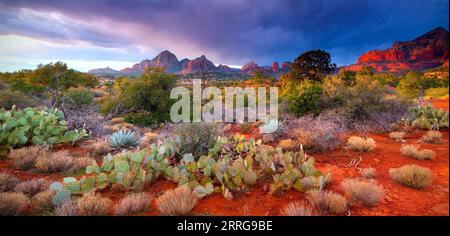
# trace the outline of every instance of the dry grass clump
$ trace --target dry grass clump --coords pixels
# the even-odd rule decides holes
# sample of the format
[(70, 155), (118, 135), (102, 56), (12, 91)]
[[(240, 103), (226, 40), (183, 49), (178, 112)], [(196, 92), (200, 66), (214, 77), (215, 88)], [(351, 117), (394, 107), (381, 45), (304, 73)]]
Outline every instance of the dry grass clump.
[(79, 216), (77, 207), (72, 201), (68, 201), (59, 206), (55, 209), (55, 215), (58, 216)]
[(351, 199), (355, 201), (360, 202), (367, 207), (372, 207), (378, 204), (383, 197), (384, 193), (383, 189), (379, 186), (373, 183), (362, 181), (348, 179), (343, 181), (342, 186), (344, 191)]
[(112, 204), (112, 201), (108, 198), (103, 197), (96, 195), (85, 195), (77, 200), (77, 209), (78, 215), (83, 216), (98, 216), (105, 215), (107, 214), (109, 209)]
[(27, 181), (25, 181), (16, 185), (14, 189), (15, 192), (20, 192), (25, 194), (29, 196), (33, 196), (38, 193), (47, 189), (50, 183), (46, 179), (42, 178), (38, 179), (35, 179)]
[(433, 150), (427, 149), (425, 149), (419, 150), (419, 146), (413, 145), (403, 145), (400, 150), (402, 154), (408, 157), (413, 158), (419, 160), (433, 160), (436, 155), (436, 154)]
[(388, 171), (392, 179), (408, 187), (411, 187), (417, 189), (422, 189), (426, 187), (432, 183), (432, 171), (428, 168), (423, 167), (415, 165), (405, 165), (399, 168), (393, 168)]
[(76, 158), (71, 156), (67, 151), (59, 151), (50, 154), (52, 155), (45, 155), (39, 156), (36, 160), (36, 168), (40, 171), (45, 173), (66, 172), (72, 172), (84, 168), (88, 165), (92, 163), (93, 159), (88, 157), (80, 157)]
[(26, 195), (22, 194), (24, 193), (6, 192), (8, 193), (0, 193), (0, 215), (3, 216), (12, 216), (19, 215), (23, 214), (28, 207), (30, 202)]
[(424, 143), (441, 144), (442, 142), (442, 133), (438, 131), (432, 130), (431, 130), (426, 133), (426, 134), (421, 137), (420, 141)]
[(37, 146), (30, 146), (28, 147), (24, 147), (19, 149), (15, 149), (10, 152), (8, 156), (8, 158), (12, 161), (14, 168), (22, 170), (28, 170), (34, 168), (36, 158), (42, 155), (46, 155), (47, 151)]
[(171, 216), (180, 215), (185, 215), (189, 213), (195, 206), (198, 200), (197, 194), (191, 191), (189, 187), (185, 186), (181, 186), (167, 191), (156, 199), (156, 203), (161, 215), (167, 215)]
[(308, 204), (303, 202), (291, 202), (283, 207), (281, 211), (281, 215), (286, 216), (316, 216), (317, 214), (313, 208)]
[(314, 176), (307, 176), (300, 179), (300, 181), (301, 185), (304, 191), (307, 191), (316, 188), (318, 185), (319, 180)]
[(363, 177), (367, 179), (371, 179), (375, 178), (376, 174), (376, 169), (371, 167), (367, 168), (365, 168), (361, 169), (361, 173)]
[(5, 192), (13, 190), (14, 188), (20, 181), (19, 179), (6, 173), (0, 173), (0, 192)]
[(35, 212), (40, 212), (47, 211), (53, 208), (53, 196), (54, 194), (52, 190), (46, 190), (41, 192), (40, 192), (33, 196), (32, 200), (31, 200), (34, 213)]
[(120, 117), (115, 117), (117, 118), (112, 118), (111, 121), (112, 124), (119, 124), (124, 123), (124, 118)]
[(347, 146), (350, 150), (362, 152), (368, 152), (373, 150), (376, 146), (376, 145), (375, 141), (371, 138), (364, 138), (355, 136), (351, 136), (348, 140), (347, 142)]
[(150, 208), (151, 198), (147, 193), (134, 193), (127, 196), (122, 199), (115, 205), (114, 209), (114, 213), (117, 215), (127, 215), (139, 213), (147, 210)]
[(296, 142), (290, 139), (284, 139), (279, 142), (279, 147), (283, 148), (281, 149), (287, 151), (294, 150), (299, 147)]
[(150, 132), (146, 132), (140, 142), (140, 147), (143, 148), (144, 148), (155, 142), (157, 140), (158, 134), (156, 133)]
[(393, 139), (398, 142), (402, 142), (406, 141), (404, 139), (405, 133), (403, 132), (393, 132), (389, 133), (389, 138)]
[(348, 204), (347, 201), (344, 197), (337, 193), (329, 191), (314, 191), (316, 192), (311, 192), (308, 197), (309, 202), (313, 205), (314, 205), (316, 209), (323, 213), (341, 214), (346, 212)]
[(109, 146), (108, 142), (104, 141), (100, 141), (93, 144), (92, 144), (90, 148), (92, 153), (96, 156), (102, 156), (107, 155), (110, 151), (111, 153), (111, 149)]

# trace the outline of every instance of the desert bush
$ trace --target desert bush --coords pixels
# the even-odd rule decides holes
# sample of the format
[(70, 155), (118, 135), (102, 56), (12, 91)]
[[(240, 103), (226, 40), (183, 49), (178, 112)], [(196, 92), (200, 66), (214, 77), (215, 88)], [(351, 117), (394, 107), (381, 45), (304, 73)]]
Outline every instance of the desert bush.
[(425, 149), (419, 150), (419, 146), (413, 145), (403, 145), (400, 150), (402, 154), (408, 157), (413, 158), (419, 160), (433, 160), (436, 154), (435, 152), (429, 149)]
[(300, 202), (291, 202), (283, 207), (281, 211), (281, 215), (286, 216), (316, 216), (317, 214), (313, 208), (306, 203)]
[(337, 193), (329, 191), (313, 191), (315, 192), (311, 192), (308, 196), (308, 200), (311, 204), (315, 206), (316, 209), (323, 213), (341, 214), (346, 212), (347, 210), (348, 205), (347, 201), (344, 197)]
[(440, 144), (442, 143), (442, 133), (438, 131), (432, 130), (431, 130), (426, 133), (426, 134), (421, 137), (420, 141), (425, 143)]
[(22, 92), (18, 91), (4, 90), (0, 89), (0, 108), (9, 109), (10, 109), (15, 105), (18, 109), (23, 109), (27, 107), (36, 107), (40, 104), (39, 100), (33, 97), (29, 96)]
[(127, 215), (139, 213), (148, 210), (150, 207), (151, 200), (150, 196), (146, 193), (135, 193), (127, 196), (122, 199), (115, 205), (114, 210), (115, 214), (118, 215)]
[(244, 133), (249, 133), (252, 129), (252, 125), (249, 123), (244, 122), (244, 123), (239, 124), (239, 128), (241, 132), (242, 131)]
[(174, 129), (174, 134), (179, 138), (180, 142), (180, 150), (181, 154), (186, 154), (191, 153), (195, 158), (199, 158), (202, 155), (208, 154), (209, 149), (213, 146), (217, 138), (217, 127), (215, 124), (203, 123), (182, 123), (177, 125)]
[(293, 150), (299, 148), (299, 145), (294, 141), (290, 139), (285, 139), (280, 141), (278, 146), (282, 148), (282, 150), (287, 150), (285, 151)]
[(8, 193), (0, 193), (0, 215), (3, 216), (12, 216), (19, 215), (23, 214), (28, 207), (30, 203), (30, 201), (27, 197), (27, 196), (22, 193), (6, 192)]
[(327, 114), (323, 114), (316, 117), (310, 116), (306, 116), (290, 121), (286, 129), (289, 130), (288, 136), (292, 139), (297, 139), (300, 144), (302, 144), (305, 149), (312, 151), (329, 151), (334, 149), (338, 147), (341, 143), (340, 139), (340, 135), (346, 131), (345, 122), (344, 120), (340, 118), (335, 116), (331, 116)]
[(355, 201), (360, 202), (365, 206), (370, 207), (376, 206), (382, 198), (384, 194), (383, 189), (375, 184), (363, 181), (359, 181), (350, 179), (347, 179), (342, 182), (342, 187), (344, 191), (351, 199)]
[(156, 200), (156, 204), (162, 216), (163, 215), (167, 215), (171, 216), (180, 215), (185, 215), (189, 213), (193, 209), (197, 203), (198, 199), (197, 194), (191, 191), (189, 187), (185, 186), (181, 186), (171, 190), (166, 191), (163, 195), (159, 196)]
[(43, 178), (39, 178), (41, 179), (36, 179), (22, 182), (16, 185), (14, 189), (15, 192), (20, 192), (29, 196), (33, 196), (38, 193), (47, 189), (50, 183), (45, 179)]
[(36, 159), (35, 164), (35, 168), (39, 171), (45, 173), (68, 172), (73, 172), (84, 168), (92, 163), (93, 159), (89, 157), (72, 157), (67, 151), (63, 150), (64, 151), (50, 152), (45, 150), (40, 152)]
[(376, 146), (376, 145), (375, 141), (371, 138), (365, 138), (354, 136), (350, 136), (347, 142), (347, 147), (351, 150), (362, 152), (368, 152), (373, 150)]
[(117, 124), (124, 123), (124, 121), (125, 121), (123, 117), (115, 117), (117, 118), (112, 118), (111, 121), (112, 124)]
[(94, 95), (89, 89), (81, 87), (72, 87), (67, 90), (61, 100), (65, 107), (69, 108), (74, 110), (89, 106), (91, 106), (94, 102)]
[(58, 216), (76, 216), (80, 215), (78, 213), (77, 205), (75, 204), (71, 201), (66, 201), (68, 202), (65, 202), (59, 206), (55, 208), (55, 215)]
[(34, 168), (36, 159), (38, 156), (47, 155), (47, 151), (38, 146), (30, 146), (28, 147), (24, 147), (19, 149), (15, 149), (11, 151), (8, 155), (8, 158), (12, 161), (14, 168), (22, 170), (28, 170)]
[(78, 215), (85, 216), (97, 216), (106, 215), (112, 203), (110, 199), (108, 198), (102, 197), (95, 195), (85, 195), (77, 200), (76, 204), (77, 206), (77, 211)]
[(128, 131), (120, 130), (116, 132), (109, 136), (108, 140), (110, 147), (115, 148), (124, 148), (137, 147), (139, 144), (139, 139), (136, 135), (134, 131)]
[(156, 133), (150, 132), (146, 132), (145, 134), (144, 132), (144, 137), (142, 138), (140, 144), (138, 145), (142, 148), (143, 148), (147, 147), (153, 143), (157, 140), (158, 134)]
[(0, 192), (7, 192), (13, 190), (14, 188), (20, 181), (19, 179), (13, 176), (6, 173), (0, 173)]
[(91, 145), (90, 149), (91, 149), (93, 154), (96, 156), (103, 156), (111, 152), (111, 148), (109, 146), (108, 142), (103, 141), (99, 141)]
[(32, 201), (31, 199), (32, 207), (34, 212), (42, 212), (51, 210), (53, 207), (53, 194), (54, 194), (52, 190), (46, 190), (41, 192), (40, 192), (33, 196)]
[(371, 179), (375, 177), (376, 175), (376, 169), (371, 167), (367, 168), (365, 168), (361, 169), (361, 173), (363, 177), (367, 179)]
[(283, 95), (289, 102), (288, 107), (289, 111), (297, 116), (300, 116), (310, 114), (318, 115), (321, 110), (321, 98), (323, 93), (323, 89), (319, 83), (313, 82), (309, 80), (305, 80), (301, 82), (296, 81), (295, 83), (288, 83), (290, 84), (282, 87), (287, 87), (287, 86), (291, 87), (288, 89), (284, 89)]
[(404, 139), (405, 133), (403, 132), (393, 132), (389, 133), (389, 138), (393, 139), (398, 142), (402, 142), (406, 141)]
[(439, 98), (444, 98), (449, 96), (449, 88), (447, 87), (441, 87), (437, 88), (432, 88), (425, 90), (425, 95), (426, 97)]
[(393, 168), (388, 171), (392, 179), (406, 186), (411, 187), (417, 189), (422, 189), (426, 187), (431, 184), (432, 180), (432, 172), (429, 168), (422, 167), (415, 165), (405, 165), (399, 168)]

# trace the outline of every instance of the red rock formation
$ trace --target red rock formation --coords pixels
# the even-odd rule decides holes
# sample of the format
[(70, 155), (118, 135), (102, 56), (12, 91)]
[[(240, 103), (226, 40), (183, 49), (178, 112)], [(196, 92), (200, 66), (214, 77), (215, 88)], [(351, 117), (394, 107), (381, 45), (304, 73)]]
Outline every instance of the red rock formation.
[(443, 28), (439, 27), (413, 40), (404, 42), (395, 42), (391, 48), (384, 50), (373, 50), (365, 53), (359, 58), (356, 64), (347, 67), (347, 69), (354, 70), (359, 70), (366, 66), (371, 66), (376, 71), (386, 71), (395, 72), (405, 70), (422, 70), (437, 67), (442, 65), (448, 60), (449, 46), (449, 32)]
[(214, 64), (210, 61), (203, 55), (202, 56), (190, 61), (186, 63), (180, 74), (187, 74), (204, 71), (205, 72), (212, 72), (216, 70), (216, 68)]
[(272, 72), (277, 73), (279, 72), (279, 66), (278, 62), (274, 62), (272, 65)]

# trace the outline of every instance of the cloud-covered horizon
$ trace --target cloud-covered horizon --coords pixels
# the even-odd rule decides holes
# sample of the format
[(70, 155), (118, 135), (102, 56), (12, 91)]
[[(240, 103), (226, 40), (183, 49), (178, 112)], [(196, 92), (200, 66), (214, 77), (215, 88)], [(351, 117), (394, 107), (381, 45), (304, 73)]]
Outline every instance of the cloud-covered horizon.
[(388, 48), (395, 41), (411, 40), (430, 30), (439, 26), (448, 29), (448, 0), (401, 0), (397, 1), (383, 0), (317, 0), (313, 1), (273, 0), (258, 1), (254, 0), (199, 0), (195, 1), (183, 0), (124, 1), (112, 0), (68, 1), (46, 0), (22, 0), (8, 1), (0, 0), (0, 71), (10, 71), (26, 68), (34, 68), (36, 63), (60, 60), (66, 61), (73, 68), (84, 71), (98, 67), (110, 66), (115, 69), (120, 69), (147, 58), (154, 58), (160, 51), (168, 50), (174, 53), (179, 59), (188, 58), (192, 59), (204, 54), (216, 64), (241, 65), (249, 61), (255, 61), (261, 65), (269, 65), (273, 62), (291, 61), (305, 51), (320, 48), (330, 52), (335, 63), (342, 65), (354, 63), (361, 54), (368, 50)]

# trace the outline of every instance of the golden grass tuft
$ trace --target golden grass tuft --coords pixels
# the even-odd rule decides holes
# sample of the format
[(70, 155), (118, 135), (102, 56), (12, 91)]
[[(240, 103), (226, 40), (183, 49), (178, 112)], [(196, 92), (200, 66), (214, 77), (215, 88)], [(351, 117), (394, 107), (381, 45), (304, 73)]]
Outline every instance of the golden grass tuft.
[(323, 213), (339, 214), (343, 214), (347, 211), (348, 203), (346, 199), (341, 195), (337, 193), (329, 191), (313, 191), (315, 192), (310, 192), (307, 198), (310, 203), (318, 210)]
[(372, 183), (350, 179), (347, 179), (342, 182), (342, 187), (345, 193), (353, 200), (361, 203), (367, 207), (371, 207), (376, 206), (380, 202), (383, 197), (384, 193), (383, 189), (379, 186), (373, 183)]
[(20, 183), (20, 180), (17, 178), (13, 176), (6, 173), (0, 173), (0, 192), (5, 192), (13, 190), (16, 185)]
[(42, 212), (51, 210), (53, 207), (53, 196), (54, 194), (52, 190), (47, 190), (40, 192), (33, 196), (32, 201), (31, 199), (33, 211), (36, 212)]
[(77, 211), (78, 215), (83, 216), (100, 216), (105, 215), (108, 213), (109, 209), (112, 204), (112, 202), (109, 198), (103, 197), (96, 195), (85, 195), (77, 200), (76, 207), (77, 205)]
[(30, 203), (30, 201), (27, 197), (27, 196), (22, 193), (11, 192), (8, 192), (4, 193), (0, 193), (0, 215), (3, 216), (12, 216), (21, 215), (25, 212), (28, 207)]
[(117, 215), (126, 215), (135, 214), (146, 211), (150, 209), (151, 197), (146, 193), (134, 193), (125, 197), (118, 202), (114, 207), (114, 213)]
[(414, 159), (421, 160), (431, 160), (435, 158), (436, 154), (433, 150), (427, 149), (425, 149), (419, 150), (419, 146), (413, 145), (403, 145), (400, 150), (403, 155)]
[(410, 187), (417, 189), (422, 189), (426, 187), (432, 183), (432, 171), (428, 168), (423, 167), (415, 165), (405, 165), (399, 168), (393, 168), (388, 171), (392, 179), (400, 183), (405, 186)]
[(42, 178), (38, 179), (35, 179), (27, 181), (22, 182), (16, 185), (14, 189), (15, 192), (20, 192), (24, 194), (29, 196), (33, 196), (38, 193), (47, 189), (50, 184), (46, 179)]
[(423, 143), (441, 144), (443, 142), (442, 139), (442, 133), (438, 131), (432, 130), (429, 131), (421, 137), (420, 141)]
[(163, 195), (159, 196), (156, 200), (156, 203), (161, 215), (170, 215), (168, 216), (184, 215), (188, 214), (195, 206), (197, 204), (198, 198), (197, 194), (191, 191), (189, 187), (185, 186), (181, 186), (174, 189), (166, 191)]
[(372, 179), (375, 178), (376, 174), (376, 169), (371, 167), (367, 168), (365, 168), (361, 169), (361, 174), (364, 178), (368, 179)]
[(22, 170), (28, 170), (34, 168), (35, 164), (36, 158), (43, 155), (47, 155), (47, 151), (38, 146), (30, 146), (28, 147), (24, 147), (19, 149), (15, 149), (10, 152), (8, 156), (8, 158), (12, 161), (14, 168)]
[(279, 147), (283, 148), (282, 149), (282, 150), (289, 151), (294, 150), (299, 147), (296, 142), (290, 139), (284, 139), (279, 142)]
[(109, 146), (108, 142), (104, 141), (100, 141), (91, 145), (91, 148), (90, 146), (92, 153), (96, 156), (102, 156), (107, 155), (110, 151), (111, 153), (111, 149)]
[(308, 204), (304, 202), (291, 202), (283, 207), (281, 210), (281, 215), (286, 216), (317, 216), (317, 214), (313, 208)]
[(362, 152), (368, 152), (373, 150), (376, 146), (376, 145), (375, 141), (371, 138), (365, 138), (354, 136), (350, 136), (347, 142), (347, 146), (350, 150)]
[(393, 139), (398, 142), (402, 142), (406, 141), (404, 139), (405, 133), (403, 132), (393, 132), (389, 133), (389, 138)]

